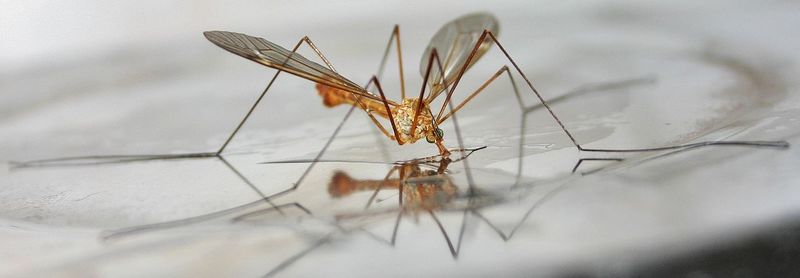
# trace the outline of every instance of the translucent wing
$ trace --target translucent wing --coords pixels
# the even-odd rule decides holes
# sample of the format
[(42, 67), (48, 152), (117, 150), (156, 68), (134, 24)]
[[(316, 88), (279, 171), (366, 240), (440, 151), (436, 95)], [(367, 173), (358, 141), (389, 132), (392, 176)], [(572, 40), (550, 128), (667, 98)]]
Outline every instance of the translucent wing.
[(369, 98), (380, 101), (380, 98), (368, 92), (362, 87), (356, 84), (335, 72), (319, 64), (309, 60), (298, 53), (294, 53), (278, 45), (261, 38), (246, 35), (239, 33), (223, 31), (207, 31), (203, 33), (207, 39), (216, 45), (232, 53), (269, 67), (281, 70), (312, 81), (354, 93)]
[[(478, 42), (483, 31), (489, 30), (496, 35), (499, 33), (499, 25), (497, 20), (493, 15), (486, 13), (475, 13), (462, 16), (454, 20), (449, 22), (439, 29), (432, 38), (423, 55), (420, 67), (420, 72), (424, 76), (431, 53), (432, 49), (436, 48), (443, 65), (444, 75), (446, 84), (452, 83), (468, 58), (472, 50)], [(444, 84), (440, 84), (442, 77), (434, 65), (429, 81), (429, 85), (436, 89), (433, 91), (438, 93), (444, 88)], [(477, 51), (470, 65), (477, 61), (489, 48), (491, 44), (489, 41), (484, 41)]]

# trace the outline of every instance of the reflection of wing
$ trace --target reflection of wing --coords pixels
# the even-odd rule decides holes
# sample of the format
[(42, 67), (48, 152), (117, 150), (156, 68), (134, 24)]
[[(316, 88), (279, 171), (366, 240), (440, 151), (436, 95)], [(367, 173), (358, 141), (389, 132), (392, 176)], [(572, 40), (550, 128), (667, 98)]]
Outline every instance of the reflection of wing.
[[(448, 85), (453, 82), (469, 56), (472, 50), (478, 42), (483, 31), (490, 30), (493, 34), (497, 35), (499, 31), (499, 25), (495, 17), (487, 13), (477, 13), (463, 16), (447, 23), (433, 36), (423, 55), (420, 68), (421, 73), (424, 77), (431, 50), (435, 48), (439, 54), (440, 59), (442, 59), (445, 81)], [(429, 79), (430, 85), (437, 88), (437, 92), (444, 88), (441, 84), (441, 75), (434, 65), (431, 75)], [(478, 49), (471, 63), (474, 64), (488, 49), (491, 45), (489, 41), (485, 40)]]
[(218, 46), (230, 52), (269, 67), (284, 71), (306, 79), (340, 89), (366, 97), (380, 101), (380, 98), (368, 92), (363, 88), (333, 71), (317, 63), (310, 61), (298, 53), (294, 53), (278, 45), (261, 38), (249, 36), (244, 34), (224, 31), (207, 31), (203, 33), (207, 39)]

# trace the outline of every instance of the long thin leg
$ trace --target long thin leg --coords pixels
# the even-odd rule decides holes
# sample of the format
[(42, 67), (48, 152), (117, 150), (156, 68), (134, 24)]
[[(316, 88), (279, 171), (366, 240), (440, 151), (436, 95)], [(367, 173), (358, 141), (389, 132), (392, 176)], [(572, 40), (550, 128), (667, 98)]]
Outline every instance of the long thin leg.
[(580, 158), (573, 168), (571, 172), (574, 173), (575, 173), (581, 164), (585, 161), (615, 161), (619, 162), (625, 160), (621, 158)]
[[(428, 210), (428, 212), (439, 228), (444, 238), (453, 257), (457, 259), (466, 228), (467, 211), (465, 209), (457, 243), (454, 245), (442, 224), (436, 216), (433, 211)], [(398, 198), (401, 209), (398, 213), (395, 222), (391, 238), (389, 242), (393, 247), (396, 242), (398, 232), (403, 213), (403, 198), (402, 193), (405, 182), (403, 181), (407, 175), (401, 167), (400, 169), (400, 187), (398, 188), (399, 194)], [(485, 147), (471, 149), (464, 153), (462, 157), (455, 161), (463, 161), (468, 178), (471, 190), (474, 183), (469, 166), (466, 161), (468, 156), (473, 152), (485, 148)], [(452, 124), (456, 125), (456, 133), (460, 147), (463, 151), (463, 141), (456, 117), (454, 115)], [(445, 174), (445, 169), (451, 161), (447, 158), (445, 158), (437, 163), (441, 163), (437, 173), (441, 174)], [(418, 159), (400, 163), (422, 163), (432, 158)], [(385, 179), (389, 178), (398, 167), (394, 167), (386, 176)], [(368, 202), (368, 207), (376, 195), (377, 189)], [(451, 103), (450, 108), (454, 108)]]
[(313, 216), (312, 212), (304, 206), (299, 203), (293, 202), (294, 203), (283, 204), (274, 208), (267, 208), (243, 214), (231, 219), (231, 222), (237, 222), (246, 221), (251, 218), (263, 215), (272, 211), (276, 210), (282, 215), (286, 215), (278, 209), (282, 207), (294, 207), (304, 212), (306, 215)]
[[(401, 97), (405, 99), (405, 86), (403, 64), (401, 42), (400, 44), (399, 26), (395, 25), (391, 33), (381, 59), (377, 73), (378, 80), (382, 79), (385, 67), (388, 60), (391, 48), (393, 44), (396, 46), (399, 70), (399, 75), (401, 87)], [(377, 138), (376, 143), (381, 151), (384, 161), (390, 161), (391, 157), (386, 147), (385, 142), (381, 138)], [(377, 119), (368, 112), (368, 114), (373, 123), (384, 136), (391, 139), (391, 135), (389, 133)], [(366, 90), (370, 90), (368, 86)]]
[(395, 220), (395, 224), (393, 228), (392, 234), (390, 242), (391, 245), (394, 246), (396, 242), (398, 230), (399, 230), (399, 227), (403, 214), (402, 208), (401, 210), (398, 214)]
[[(435, 62), (439, 70), (442, 84), (446, 84), (444, 89), (447, 89), (446, 81), (444, 75), (444, 70), (438, 54), (438, 50), (434, 48), (431, 52), (431, 54), (427, 63), (426, 70), (420, 92), (420, 95), (418, 99), (418, 103), (412, 123), (410, 134), (414, 134), (419, 123), (419, 116), (423, 109), (423, 101), (429, 106), (433, 98), (429, 97), (428, 99), (424, 99), (424, 92), (428, 84), (429, 77), (432, 72), (432, 67)], [(450, 153), (443, 144), (443, 138), (436, 133), (435, 143), (442, 157), (445, 158), (449, 157)], [(434, 119), (433, 115), (428, 106), (427, 110), (431, 117), (431, 128), (439, 131), (438, 120)], [(464, 151), (462, 147), (462, 153)], [(434, 90), (434, 88), (430, 89)], [(431, 94), (433, 94), (432, 90)]]
[(505, 241), (512, 239), (516, 232), (523, 227), (523, 225), (536, 209), (540, 207), (547, 201), (550, 200), (560, 193), (570, 187), (567, 185), (560, 185), (551, 190), (543, 195), (542, 197), (535, 201), (533, 205), (529, 208), (523, 216), (511, 230), (508, 234), (504, 233), (503, 231), (477, 210), (473, 209), (471, 213), (479, 218), (488, 225), (493, 230)]
[(507, 59), (524, 79), (528, 86), (538, 99), (542, 105), (556, 122), (574, 145), (581, 151), (598, 152), (644, 152), (659, 151), (699, 146), (728, 145), (740, 145), (760, 147), (787, 148), (790, 145), (784, 141), (709, 141), (683, 145), (654, 148), (628, 149), (603, 149), (583, 148), (556, 115), (550, 106), (532, 84), (532, 83), (496, 38), (489, 30), (485, 30), (473, 49), (465, 64), (461, 69), (458, 76), (449, 90), (442, 109), (441, 109), (437, 118), (441, 118), (444, 111), (444, 106), (451, 98), (467, 67), (475, 55), (480, 46), (484, 41), (489, 39), (497, 45)]
[(263, 277), (273, 277), (277, 274), (293, 264), (311, 252), (330, 242), (333, 234), (329, 234), (319, 240), (315, 241), (312, 245), (296, 254), (292, 256), (278, 265), (262, 276)]
[(396, 47), (398, 59), (399, 69), (399, 74), (401, 89), (401, 98), (404, 99), (405, 97), (405, 88), (404, 75), (402, 55), (402, 51), (399, 32), (399, 25), (395, 25), (391, 34), (390, 38), (384, 51), (383, 57), (380, 64), (377, 76), (379, 79), (383, 76), (383, 72), (387, 61), (389, 52), (392, 45), (392, 41), (396, 43)]
[[(531, 112), (543, 107), (541, 104), (528, 107), (526, 107), (523, 101), (517, 85), (508, 67), (507, 66), (503, 66), (477, 89), (458, 105), (443, 116), (438, 122), (444, 122), (467, 104), (504, 73), (507, 77), (512, 87), (518, 104), (523, 113), (520, 131), (523, 135), (526, 119), (526, 115)], [(641, 80), (634, 80), (630, 81), (626, 81), (619, 84), (615, 83), (606, 83), (599, 86), (594, 86), (593, 90), (597, 90), (620, 87), (624, 85), (634, 84)], [(592, 91), (592, 87), (581, 90), (574, 90), (566, 94), (553, 99), (550, 103), (554, 103), (577, 94)], [(522, 168), (522, 160), (520, 159), (518, 163), (517, 175), (515, 185), (518, 184), (521, 178)], [(520, 152), (519, 156), (522, 157), (522, 146), (524, 142), (524, 136), (521, 136), (519, 150)]]
[[(399, 38), (399, 27), (395, 26), (386, 49), (383, 56), (378, 70), (379, 74), (378, 76), (382, 75), (388, 55), (392, 40), (396, 37), (397, 39), (397, 44), (398, 56), (400, 67), (401, 89), (404, 90), (404, 86), (402, 66), (402, 57)], [(357, 105), (359, 105), (361, 109), (366, 111), (373, 124), (375, 124), (384, 135), (391, 139), (392, 137), (379, 121), (374, 116), (361, 99), (360, 95), (352, 94), (356, 101)], [(308, 37), (304, 37), (303, 39), (325, 63), (332, 71), (336, 72), (332, 64)], [(373, 80), (370, 80), (365, 87), (366, 88), (373, 84)], [(384, 102), (388, 107), (388, 103), (384, 97)], [(387, 113), (391, 112), (387, 107)]]
[(204, 152), (202, 153), (170, 154), (140, 155), (101, 155), (66, 157), (26, 161), (22, 162), (9, 162), (12, 169), (17, 168), (52, 167), (73, 166), (81, 166), (138, 162), (158, 160), (174, 160), (185, 159), (208, 158), (217, 157), (216, 153), (212, 152)]
[(398, 170), (398, 166), (394, 166), (396, 167), (392, 167), (390, 171), (388, 172), (383, 181), (385, 181), (380, 185), (382, 186), (377, 187), (369, 199), (364, 209), (368, 209), (374, 201), (376, 197), (379, 192), (383, 187), (394, 172)]
[[(468, 157), (471, 153), (465, 153), (463, 139), (457, 117), (453, 114), (453, 123), (459, 148), (462, 150), (462, 162), (464, 167), (468, 185), (468, 190), (467, 194), (469, 199), (468, 202), (470, 207), (474, 203), (473, 198), (476, 188), (474, 179), (468, 161)], [(448, 241), (448, 246), (450, 247), (453, 257), (457, 257), (460, 252), (466, 227), (468, 212), (469, 211), (465, 210), (462, 216), (462, 223), (459, 232), (458, 240), (455, 249), (452, 247), (446, 234), (444, 235)], [(453, 105), (450, 101), (448, 105), (452, 114), (454, 109)], [(437, 223), (444, 234), (444, 231), (437, 219)]]
[[(209, 152), (200, 153), (153, 155), (118, 155), (73, 157), (50, 159), (32, 161), (16, 163), (11, 164), (15, 167), (34, 167), (39, 166), (44, 167), (48, 166), (79, 165), (90, 165), (112, 163), (155, 160), (198, 158), (202, 158), (220, 156), (225, 149), (247, 121), (282, 71), (278, 70), (269, 81), (266, 87), (259, 96), (243, 118), (217, 151), (213, 153)], [(307, 36), (299, 40), (297, 44), (293, 47), (292, 52), (286, 59), (284, 63), (288, 62), (299, 47), (304, 42), (310, 46), (331, 70), (335, 70), (330, 62), (313, 43)], [(75, 161), (80, 161), (77, 163), (70, 163)]]
[[(179, 220), (141, 226), (126, 228), (106, 233), (102, 238), (107, 239), (122, 237), (128, 235), (147, 231), (180, 226), (205, 221), (247, 209), (264, 202), (269, 203), (272, 207), (266, 210), (275, 210), (283, 214), (280, 208), (288, 205), (275, 206), (271, 200), (294, 190), (299, 186), (307, 175), (313, 168), (338, 134), (342, 127), (354, 110), (356, 106), (352, 106), (349, 110), (326, 143), (318, 154), (291, 188), (266, 197), (247, 179), (240, 173), (221, 156), (221, 152), (204, 154), (204, 157), (217, 157), (239, 177), (243, 179), (247, 184), (257, 191), (262, 198), (256, 201), (232, 208), (204, 215)], [(302, 42), (306, 42), (320, 57), (331, 70), (335, 71), (331, 63), (306, 36), (292, 49), (294, 53)], [(280, 72), (275, 75), (243, 121), (239, 127), (242, 125), (254, 108), (262, 98)], [(308, 210), (298, 204), (289, 204), (299, 208), (309, 214), (312, 214)], [(251, 214), (246, 214), (235, 219), (240, 219)], [(228, 141), (235, 135), (236, 130), (231, 136)]]
[[(228, 137), (216, 153), (218, 155), (222, 154), (225, 149), (232, 140), (243, 126), (246, 121), (247, 121), (263, 98), (272, 86), (277, 78), (280, 74), (283, 71), (279, 69), (273, 76), (268, 83), (266, 87), (259, 96), (250, 108), (244, 117), (239, 123), (234, 130)], [(289, 61), (289, 60), (299, 47), (304, 41), (308, 41), (307, 37), (303, 37), (292, 49), (291, 54), (285, 59), (284, 64)], [(326, 65), (330, 66), (329, 62), (325, 60)]]
[[(217, 152), (218, 155), (222, 153), (230, 142), (235, 136), (252, 114), (255, 109), (266, 94), (282, 71), (279, 69), (273, 76), (266, 87), (262, 92), (243, 118), (234, 130), (229, 136)], [(326, 66), (334, 72), (337, 72), (330, 61), (322, 53), (311, 40), (309, 37), (305, 36), (293, 47), (289, 56), (284, 60), (284, 64), (290, 60), (292, 56), (303, 43), (306, 43), (323, 61)]]
[(247, 178), (242, 174), (234, 167), (223, 157), (219, 155), (218, 159), (238, 177), (243, 181), (253, 190), (266, 202), (274, 208), (276, 208), (278, 212), (282, 215), (284, 215), (283, 211), (282, 211), (258, 188)]
[(448, 234), (440, 221), (431, 210), (428, 210), (429, 215), (430, 215), (437, 225), (443, 236), (453, 257), (457, 257), (459, 255), (458, 254)]
[[(324, 153), (325, 153), (332, 142), (336, 137), (342, 128), (344, 124), (352, 114), (356, 106), (351, 106), (347, 113), (340, 123), (336, 128), (316, 157), (312, 160), (310, 164), (293, 185), (293, 186), (270, 196), (266, 199), (272, 199), (284, 195), (297, 189), (304, 180), (305, 178), (316, 165)], [(380, 92), (387, 111), (390, 111), (388, 102), (387, 102), (380, 86), (380, 83), (376, 76), (373, 76), (370, 81), (365, 87), (369, 87), (370, 84), (374, 82), (379, 89)], [(324, 56), (313, 44), (309, 44), (314, 48), (316, 53), (328, 64), (329, 64), (328, 60)], [(397, 134), (395, 125), (393, 120), (392, 120), (392, 124), (396, 134)], [(378, 126), (382, 128), (382, 125), (378, 124)], [(329, 66), (333, 71), (332, 66)], [(369, 112), (368, 115), (372, 116)]]
[[(583, 85), (564, 94), (554, 98), (549, 101), (550, 104), (556, 104), (563, 101), (592, 93), (613, 90), (637, 85), (650, 84), (656, 81), (654, 77), (642, 77), (612, 82), (605, 82)], [(520, 134), (524, 134), (528, 118), (528, 114), (544, 107), (541, 103), (525, 107), (521, 101), (519, 92), (514, 85), (515, 92), (523, 111), (520, 123)], [(526, 138), (525, 136), (520, 136), (518, 148), (518, 156), (517, 173), (515, 181), (515, 185), (519, 184), (522, 178), (523, 160), (523, 148)], [(509, 71), (509, 77), (512, 83), (514, 81)]]
[[(250, 209), (264, 203), (264, 199), (258, 199), (258, 200), (227, 209), (192, 217), (158, 223), (149, 224), (122, 228), (102, 232), (99, 238), (104, 241), (109, 241), (119, 239), (137, 234), (144, 233), (150, 231), (160, 230), (179, 227), (216, 219)], [(300, 207), (293, 203), (291, 204), (284, 204), (264, 209), (263, 211), (268, 211), (272, 210), (281, 211), (281, 208), (292, 207), (296, 207), (307, 213), (309, 213), (307, 209)]]
[[(385, 108), (394, 133), (394, 139), (399, 145), (403, 145), (404, 143), (397, 128), (396, 123), (393, 116), (385, 95), (383, 91), (379, 81), (375, 75), (370, 80), (370, 82), (375, 84), (375, 85), (378, 90)], [(384, 126), (378, 125), (382, 128)]]
[(333, 133), (328, 139), (323, 147), (320, 151), (311, 162), (304, 172), (301, 175), (293, 185), (293, 186), (289, 188), (274, 194), (268, 197), (268, 199), (273, 199), (286, 194), (295, 190), (296, 190), (319, 161), (322, 156), (327, 150), (340, 131), (355, 109), (355, 106), (351, 106), (345, 116), (336, 128)]
[(418, 105), (415, 111), (411, 126), (410, 133), (413, 136), (415, 133), (417, 126), (418, 126), (419, 116), (425, 104), (424, 101), (424, 95), (425, 89), (427, 85), (434, 59), (435, 57), (438, 61), (438, 53), (437, 49), (433, 49), (427, 65), (426, 73), (421, 87), (420, 94), (417, 100)]
[(504, 66), (501, 68), (487, 80), (475, 91), (453, 109), (441, 118), (436, 120), (438, 122), (442, 122), (446, 121), (449, 117), (461, 109), (475, 97), (479, 94), (484, 91), (484, 89), (498, 78), (501, 74), (506, 73), (511, 80), (511, 84), (513, 84), (515, 93), (521, 106), (522, 106), (522, 101), (515, 84), (509, 70), (507, 66)]
[(580, 148), (580, 150), (590, 152), (617, 152), (615, 153), (625, 152), (629, 153), (634, 152), (651, 152), (680, 149), (689, 149), (707, 146), (738, 146), (761, 147), (766, 147), (784, 149), (789, 148), (789, 143), (785, 141), (703, 141), (701, 142), (663, 147), (631, 149), (604, 149)]
[[(382, 134), (391, 140), (394, 140), (392, 136), (386, 129), (377, 119), (372, 113), (372, 112), (361, 100), (359, 96), (355, 95), (353, 95), (356, 100), (356, 104), (363, 110), (367, 113), (367, 115), (372, 122), (379, 130)], [(372, 81), (371, 79), (369, 84), (368, 82), (368, 86), (374, 83)], [(388, 102), (384, 101), (383, 101), (386, 106), (388, 107)], [(389, 111), (391, 110), (386, 110)]]

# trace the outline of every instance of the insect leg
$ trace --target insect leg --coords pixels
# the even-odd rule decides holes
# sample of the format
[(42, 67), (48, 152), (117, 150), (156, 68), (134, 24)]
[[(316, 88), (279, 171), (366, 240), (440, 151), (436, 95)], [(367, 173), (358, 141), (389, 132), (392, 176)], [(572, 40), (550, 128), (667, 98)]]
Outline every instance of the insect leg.
[[(465, 65), (469, 65), (479, 47), (485, 40), (489, 39), (494, 42), (520, 75), (522, 76), (528, 86), (538, 99), (542, 105), (556, 122), (574, 145), (581, 151), (598, 152), (645, 152), (692, 148), (700, 146), (726, 145), (763, 147), (782, 148), (786, 148), (790, 145), (784, 141), (707, 141), (690, 144), (653, 148), (627, 149), (605, 149), (583, 148), (556, 115), (548, 103), (535, 88), (530, 80), (526, 76), (493, 34), (489, 30), (485, 30), (481, 36), (469, 57)], [(463, 66), (453, 86), (448, 93), (446, 101), (450, 99), (455, 88), (466, 70), (466, 66)], [(443, 113), (443, 108), (439, 114)]]
[[(221, 218), (248, 210), (264, 204), (263, 198), (258, 200), (234, 207), (196, 216), (175, 220), (129, 227), (120, 228), (112, 230), (108, 230), (101, 233), (99, 237), (101, 241), (110, 241), (127, 237), (138, 234), (154, 231), (180, 227)], [(287, 208), (291, 207), (295, 207), (310, 215), (310, 212), (302, 206), (293, 203), (291, 204), (283, 204), (263, 209), (269, 211), (274, 210), (280, 213)]]
[(453, 109), (436, 121), (443, 122), (456, 112), (462, 108), (468, 103), (475, 97), (479, 94), (484, 91), (484, 89), (498, 78), (502, 73), (507, 73), (511, 81), (511, 83), (514, 87), (514, 91), (519, 103), (521, 107), (520, 108), (524, 110), (523, 104), (522, 100), (512, 76), (511, 75), (508, 66), (503, 66), (493, 75), (480, 86), (477, 90), (472, 93), (464, 100)]
[[(216, 153), (217, 155), (221, 155), (225, 149), (231, 141), (239, 131), (252, 114), (258, 105), (274, 83), (275, 81), (282, 71), (279, 68), (268, 83), (266, 87), (262, 92), (248, 111), (244, 117), (239, 123), (234, 130), (228, 137)], [(303, 37), (292, 49), (292, 54), (296, 53), (297, 50), (301, 44), (305, 41), (309, 41), (307, 37)], [(323, 59), (328, 66), (331, 67), (330, 63), (323, 56)], [(289, 55), (284, 62), (284, 63), (288, 62), (292, 55)], [(318, 51), (315, 47), (311, 47), (316, 51)]]
[(706, 141), (695, 143), (680, 145), (652, 148), (626, 149), (602, 149), (584, 148), (578, 144), (572, 135), (568, 132), (566, 128), (556, 116), (545, 100), (541, 96), (508, 53), (493, 34), (487, 30), (485, 32), (499, 48), (516, 69), (539, 99), (544, 107), (549, 111), (551, 115), (558, 123), (562, 129), (569, 137), (578, 149), (582, 151), (595, 152), (645, 152), (660, 151), (678, 149), (684, 149), (708, 146), (739, 146), (762, 147), (780, 148), (784, 149), (789, 147), (788, 142), (784, 141)]
[(427, 86), (429, 77), (431, 73), (431, 69), (433, 64), (434, 59), (438, 62), (438, 51), (435, 49), (433, 49), (427, 65), (426, 73), (424, 77), (423, 83), (421, 87), (419, 98), (417, 100), (418, 104), (413, 118), (411, 127), (410, 134), (415, 134), (416, 129), (418, 125), (419, 116), (424, 104), (424, 93)]
[[(471, 206), (473, 203), (473, 197), (476, 190), (475, 183), (468, 161), (468, 157), (474, 150), (466, 153), (463, 142), (463, 139), (457, 117), (453, 113), (453, 123), (457, 140), (462, 156), (459, 160), (463, 163), (468, 185), (468, 190), (467, 194), (469, 199), (468, 202)], [(453, 257), (457, 257), (460, 252), (466, 228), (467, 220), (469, 209), (465, 209), (462, 217), (462, 221), (459, 233), (457, 244), (455, 248), (453, 247), (442, 226), (431, 211), (431, 215), (437, 223), (444, 236), (447, 241)], [(452, 114), (454, 108), (452, 102), (447, 102)], [(449, 159), (445, 157), (443, 163), (448, 163)], [(439, 173), (443, 172), (441, 169)]]
[[(363, 102), (360, 95), (355, 94), (350, 94), (355, 98), (356, 102), (361, 109), (366, 111), (370, 119), (379, 129), (384, 135), (391, 139), (393, 138), (389, 133), (375, 117)], [(321, 58), (328, 68), (335, 72), (336, 72), (332, 64), (308, 37), (304, 37), (302, 41), (307, 43), (314, 51), (317, 55), (317, 56)], [(383, 58), (381, 64), (379, 68), (379, 76), (383, 70), (385, 66), (385, 62), (388, 56), (389, 47), (391, 46), (391, 41), (395, 36), (395, 32), (393, 32)], [(372, 79), (370, 82), (364, 87), (369, 87), (372, 83)], [(399, 52), (399, 36), (398, 38), (398, 54)], [(401, 71), (401, 80), (402, 78), (402, 70)]]
[(369, 199), (364, 209), (368, 209), (374, 201), (376, 197), (379, 192), (383, 187), (394, 172), (396, 172), (399, 166), (395, 166), (388, 172), (384, 179), (384, 182), (380, 185), (382, 186), (377, 187)]
[(454, 258), (458, 256), (458, 253), (453, 244), (450, 238), (439, 219), (436, 216), (433, 211), (429, 210), (428, 211), (428, 212), (432, 219), (434, 220), (442, 234), (448, 246), (451, 253), (451, 254)]
[(293, 207), (298, 209), (302, 211), (307, 215), (314, 215), (311, 211), (304, 206), (296, 202), (291, 203), (282, 204), (273, 208), (267, 208), (246, 213), (235, 217), (231, 219), (231, 222), (237, 222), (248, 221), (248, 219), (257, 217), (273, 211), (274, 210), (278, 210), (280, 214), (285, 215), (285, 213), (280, 211), (281, 208), (289, 207)]
[[(388, 138), (395, 140), (399, 145), (403, 145), (404, 143), (396, 126), (396, 123), (392, 114), (388, 103), (377, 76), (373, 76), (370, 80), (370, 83), (374, 84), (378, 90), (385, 108), (394, 133), (394, 137), (390, 136)], [(382, 125), (375, 120), (374, 122), (378, 124), (381, 129), (384, 129)], [(388, 137), (388, 133), (384, 133), (387, 135)]]
[[(613, 161), (620, 162), (624, 160), (625, 159), (619, 158), (580, 158), (573, 168), (571, 172), (575, 173), (579, 167), (585, 161)], [(584, 174), (588, 174), (586, 173), (581, 173)]]
[[(391, 48), (393, 44), (393, 40), (396, 40), (395, 43), (397, 51), (397, 55), (399, 68), (399, 75), (401, 87), (401, 99), (405, 99), (405, 86), (402, 53), (399, 31), (399, 25), (395, 25), (390, 35), (378, 68), (378, 79), (381, 79), (386, 65)], [(391, 160), (390, 155), (387, 149), (384, 141), (379, 138), (376, 142), (380, 149), (384, 159), (387, 161)], [(369, 117), (378, 128), (387, 138), (392, 138), (379, 122), (374, 117)], [(368, 86), (366, 90), (370, 90)], [(367, 113), (371, 116), (371, 113)]]
[(402, 209), (398, 212), (394, 227), (393, 228), (392, 235), (390, 241), (390, 245), (393, 246), (395, 245), (400, 223), (403, 215), (403, 211)]
[(379, 79), (382, 77), (383, 73), (388, 57), (389, 52), (393, 42), (394, 42), (397, 50), (398, 61), (399, 67), (399, 74), (401, 89), (401, 99), (405, 99), (405, 87), (403, 66), (402, 57), (402, 51), (399, 32), (399, 25), (395, 25), (391, 34), (383, 55), (379, 68), (378, 74), (377, 75)]
[[(440, 75), (442, 84), (445, 84), (445, 89), (447, 89), (446, 81), (444, 75), (444, 70), (438, 54), (438, 50), (434, 48), (431, 52), (427, 65), (422, 86), (418, 100), (418, 106), (415, 112), (414, 119), (413, 119), (410, 133), (413, 135), (418, 125), (419, 117), (420, 112), (423, 110), (423, 100), (427, 106), (427, 111), (431, 117), (431, 128), (435, 130), (439, 130), (438, 122), (434, 117), (429, 105), (433, 98), (429, 96), (428, 100), (424, 98), (424, 91), (428, 84), (429, 77), (432, 72), (433, 63), (436, 62)], [(451, 152), (443, 145), (443, 138), (436, 132), (435, 143), (440, 153), (439, 157), (448, 158)]]

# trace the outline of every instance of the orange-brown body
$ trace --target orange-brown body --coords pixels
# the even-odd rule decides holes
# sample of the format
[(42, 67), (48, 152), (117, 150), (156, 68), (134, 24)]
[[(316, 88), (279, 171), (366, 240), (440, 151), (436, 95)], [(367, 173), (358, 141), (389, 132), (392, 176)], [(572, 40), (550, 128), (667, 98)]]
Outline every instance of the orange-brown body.
[(342, 172), (336, 172), (332, 178), (328, 188), (329, 193), (332, 197), (337, 198), (344, 197), (360, 191), (372, 191), (380, 189), (393, 189), (401, 191), (401, 203), (404, 210), (415, 212), (422, 210), (435, 210), (440, 209), (457, 195), (457, 188), (446, 174), (439, 174), (435, 171), (424, 171), (415, 165), (402, 165), (400, 172), (400, 177), (395, 179), (377, 180), (358, 180), (354, 179)]
[[(424, 137), (430, 143), (436, 144), (441, 154), (445, 156), (449, 155), (449, 151), (444, 147), (441, 131), (434, 124), (433, 116), (427, 103), (423, 101), (421, 108), (418, 98), (409, 98), (403, 99), (402, 103), (394, 107), (387, 111), (386, 106), (383, 102), (364, 97), (360, 97), (350, 92), (318, 83), (316, 88), (326, 107), (334, 107), (343, 104), (354, 105), (368, 112), (389, 120), (394, 120), (393, 126), (397, 127), (396, 131), (400, 138), (390, 135), (384, 131), (391, 139), (396, 141), (400, 144), (413, 143)], [(417, 122), (416, 126), (412, 125), (416, 117)], [(419, 109), (419, 115), (415, 115)]]

